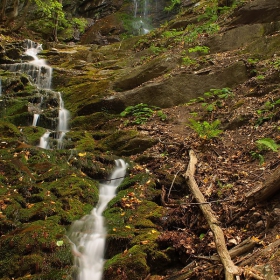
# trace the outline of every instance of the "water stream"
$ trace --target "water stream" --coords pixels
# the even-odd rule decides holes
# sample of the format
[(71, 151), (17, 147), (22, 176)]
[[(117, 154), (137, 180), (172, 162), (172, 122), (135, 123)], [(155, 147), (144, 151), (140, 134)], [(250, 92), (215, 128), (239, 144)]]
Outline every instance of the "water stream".
[(116, 166), (106, 184), (100, 184), (99, 195), (99, 201), (96, 207), (92, 210), (90, 214), (85, 216), (81, 219), (73, 223), (69, 232), (68, 237), (72, 246), (73, 256), (74, 254), (75, 265), (78, 269), (78, 274), (76, 280), (101, 280), (103, 272), (104, 256), (106, 236), (106, 228), (104, 222), (104, 218), (102, 214), (110, 200), (115, 196), (117, 187), (120, 185), (126, 172), (126, 164), (121, 158), (116, 161)]

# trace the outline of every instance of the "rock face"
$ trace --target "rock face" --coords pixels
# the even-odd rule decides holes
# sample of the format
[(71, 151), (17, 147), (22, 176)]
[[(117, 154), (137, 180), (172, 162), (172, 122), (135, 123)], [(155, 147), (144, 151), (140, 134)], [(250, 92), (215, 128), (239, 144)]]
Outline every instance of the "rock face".
[(256, 0), (251, 2), (249, 2), (236, 12), (234, 15), (237, 18), (233, 20), (232, 24), (242, 24), (263, 23), (269, 23), (273, 22), (278, 21), (280, 20), (280, 4), (278, 0), (273, 0), (269, 1), (265, 0)]

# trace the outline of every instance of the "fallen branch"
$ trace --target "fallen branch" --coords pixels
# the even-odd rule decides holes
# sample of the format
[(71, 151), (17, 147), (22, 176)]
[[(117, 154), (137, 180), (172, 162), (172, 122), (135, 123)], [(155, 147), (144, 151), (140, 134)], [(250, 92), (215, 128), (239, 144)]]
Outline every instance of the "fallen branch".
[(239, 265), (244, 267), (245, 266), (255, 264), (257, 259), (262, 256), (270, 256), (270, 258), (277, 249), (278, 251), (278, 247), (280, 246), (280, 239), (277, 240), (271, 243), (266, 247), (263, 249), (259, 250), (255, 252), (247, 259), (241, 262)]
[(245, 196), (245, 198), (247, 202), (247, 209), (249, 209), (257, 203), (260, 202), (267, 200), (269, 198), (278, 191), (280, 190), (280, 165), (270, 176), (265, 182), (251, 192), (247, 193)]
[(225, 280), (231, 280), (235, 279), (235, 276), (240, 274), (239, 267), (235, 266), (232, 260), (226, 247), (224, 235), (222, 230), (217, 219), (214, 214), (209, 204), (205, 204), (205, 200), (203, 195), (200, 190), (194, 178), (195, 168), (197, 161), (196, 155), (191, 149), (189, 153), (190, 157), (190, 161), (186, 173), (184, 175), (188, 183), (190, 189), (195, 198), (200, 204), (199, 206), (211, 229), (214, 235), (214, 238), (218, 254), (220, 258), (224, 268), (225, 274)]
[[(235, 258), (236, 257), (244, 254), (249, 252), (253, 250), (255, 246), (258, 242), (253, 239), (255, 238), (248, 238), (236, 246), (229, 250), (229, 254), (231, 258)], [(194, 256), (195, 258), (208, 260), (211, 261), (220, 261), (220, 260), (219, 256), (215, 255), (211, 255), (213, 256)]]

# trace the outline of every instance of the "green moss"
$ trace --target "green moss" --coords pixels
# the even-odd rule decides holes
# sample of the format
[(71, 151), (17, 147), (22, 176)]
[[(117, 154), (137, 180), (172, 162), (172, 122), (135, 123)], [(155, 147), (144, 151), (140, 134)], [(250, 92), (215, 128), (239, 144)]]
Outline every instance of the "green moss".
[(0, 131), (1, 139), (3, 140), (11, 138), (18, 138), (20, 136), (20, 132), (18, 128), (14, 125), (8, 122), (0, 120)]
[(79, 116), (74, 119), (71, 123), (72, 128), (84, 129), (89, 130), (89, 129), (93, 129), (97, 126), (101, 126), (100, 125), (104, 126), (104, 124), (114, 117), (116, 117), (105, 112), (97, 112), (90, 115), (84, 116)]
[(149, 272), (149, 268), (146, 261), (147, 254), (142, 251), (140, 246), (135, 245), (126, 252), (117, 255), (105, 263), (104, 272), (104, 278), (108, 280), (113, 280), (131, 279), (140, 280), (145, 278)]
[(27, 142), (28, 143), (35, 146), (39, 144), (40, 140), (40, 137), (44, 134), (45, 130), (44, 128), (39, 127), (27, 126), (29, 127), (24, 127), (22, 128), (22, 132)]

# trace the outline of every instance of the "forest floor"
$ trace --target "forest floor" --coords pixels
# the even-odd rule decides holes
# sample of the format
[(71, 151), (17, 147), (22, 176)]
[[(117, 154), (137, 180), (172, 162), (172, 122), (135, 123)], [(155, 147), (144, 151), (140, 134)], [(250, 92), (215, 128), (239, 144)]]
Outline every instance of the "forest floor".
[[(269, 179), (280, 163), (280, 154), (266, 145), (257, 144), (259, 139), (274, 139), (276, 143), (280, 141), (279, 131), (280, 127), (279, 114), (279, 107), (276, 102), (280, 97), (280, 90), (275, 90), (268, 94), (261, 96), (254, 96), (252, 86), (256, 78), (252, 79), (234, 91), (227, 98), (219, 100), (219, 106), (217, 106), (217, 99), (212, 97), (205, 106), (197, 100), (192, 103), (162, 110), (167, 120), (159, 121), (158, 115), (154, 114), (146, 123), (135, 127), (144, 134), (149, 135), (158, 140), (158, 144), (154, 146), (140, 155), (131, 156), (132, 161), (140, 162), (145, 156), (145, 168), (156, 176), (163, 189), (163, 202), (169, 211), (159, 241), (171, 245), (183, 254), (178, 267), (182, 269), (183, 263), (194, 270), (189, 278), (186, 278), (188, 269), (183, 269), (180, 273), (170, 270), (170, 276), (162, 279), (223, 279), (222, 266), (219, 261), (214, 261), (208, 258), (216, 252), (216, 246), (213, 239), (213, 234), (210, 230), (192, 194), (187, 191), (187, 183), (183, 178), (189, 162), (189, 150), (191, 149), (196, 153), (198, 160), (195, 179), (206, 200), (212, 208), (222, 227), (228, 249), (232, 248), (248, 238), (252, 239), (255, 244), (251, 250), (233, 258), (235, 264), (243, 268), (243, 278), (248, 279), (280, 279), (280, 253), (279, 249), (280, 231), (280, 194), (275, 195), (267, 201), (262, 201), (248, 208), (246, 204), (246, 196)], [(208, 133), (212, 133), (215, 129), (211, 127), (210, 132), (205, 130), (199, 134), (190, 127), (190, 119), (211, 124), (216, 118), (221, 121), (221, 134), (211, 138)], [(263, 267), (272, 269), (272, 278), (262, 275)], [(214, 104), (213, 110), (204, 109), (210, 104)], [(269, 244), (277, 244), (275, 248), (270, 249)], [(169, 178), (173, 178), (172, 182), (166, 178), (166, 174), (170, 174)], [(124, 125), (120, 128), (126, 129)]]

